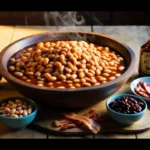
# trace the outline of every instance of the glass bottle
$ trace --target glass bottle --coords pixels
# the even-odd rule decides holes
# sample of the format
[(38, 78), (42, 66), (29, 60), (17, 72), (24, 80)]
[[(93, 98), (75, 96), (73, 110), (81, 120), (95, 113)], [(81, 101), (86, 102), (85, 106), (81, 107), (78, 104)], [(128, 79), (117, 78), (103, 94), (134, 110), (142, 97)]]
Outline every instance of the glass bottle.
[(141, 46), (140, 54), (139, 69), (139, 76), (150, 76), (150, 37), (148, 37), (148, 41), (144, 44)]

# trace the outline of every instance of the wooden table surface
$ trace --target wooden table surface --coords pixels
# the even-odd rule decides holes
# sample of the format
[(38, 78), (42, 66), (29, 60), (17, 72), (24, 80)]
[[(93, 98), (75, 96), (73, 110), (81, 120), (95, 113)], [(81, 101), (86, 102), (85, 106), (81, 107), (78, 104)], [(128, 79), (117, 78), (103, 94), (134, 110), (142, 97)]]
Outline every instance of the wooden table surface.
[[(148, 33), (150, 33), (150, 27), (146, 26), (79, 26), (60, 27), (58, 28), (54, 26), (4, 26), (0, 26), (0, 51), (6, 46), (12, 42), (16, 40), (26, 36), (43, 32), (47, 31), (58, 30), (80, 30), (96, 32), (103, 34), (109, 35), (109, 36), (117, 39), (120, 40), (125, 43), (133, 49), (137, 57), (137, 59), (139, 59), (140, 46), (147, 41), (148, 37)], [(102, 134), (100, 133), (96, 135), (84, 136), (59, 136), (53, 135), (47, 132), (42, 132), (35, 129), (29, 127), (23, 130), (19, 131), (13, 131), (8, 128), (4, 125), (0, 123), (0, 138), (3, 139), (11, 138), (15, 139), (125, 139), (135, 139), (146, 138), (150, 138), (150, 130), (141, 133), (135, 134)], [(2, 82), (0, 84), (0, 100), (9, 96), (16, 96), (20, 95), (18, 92), (3, 79), (2, 78)], [(124, 90), (127, 86), (126, 84), (118, 91), (120, 92), (124, 92)], [(137, 73), (137, 69), (136, 68), (135, 73), (136, 74)], [(137, 62), (137, 67), (138, 65), (138, 61)]]

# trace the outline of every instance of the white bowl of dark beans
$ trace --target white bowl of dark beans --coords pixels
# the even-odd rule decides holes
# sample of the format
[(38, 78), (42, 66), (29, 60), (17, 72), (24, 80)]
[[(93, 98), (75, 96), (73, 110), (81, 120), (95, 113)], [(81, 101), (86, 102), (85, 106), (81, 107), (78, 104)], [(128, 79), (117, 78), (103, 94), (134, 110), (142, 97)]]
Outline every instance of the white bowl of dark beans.
[(147, 108), (147, 105), (145, 101), (137, 96), (129, 94), (118, 94), (109, 98), (106, 102), (106, 104), (107, 110), (110, 116), (117, 122), (123, 125), (130, 125), (138, 121), (143, 117), (145, 112)]
[(135, 55), (131, 48), (121, 42), (107, 36), (95, 33), (88, 32), (66, 31), (59, 31), (57, 32), (43, 33), (26, 37), (15, 42), (6, 47), (0, 54), (0, 72), (5, 79), (16, 87), (21, 94), (34, 100), (38, 103), (53, 107), (62, 108), (81, 108), (90, 106), (100, 101), (105, 99), (118, 90), (128, 79), (132, 74), (136, 63), (135, 59)]

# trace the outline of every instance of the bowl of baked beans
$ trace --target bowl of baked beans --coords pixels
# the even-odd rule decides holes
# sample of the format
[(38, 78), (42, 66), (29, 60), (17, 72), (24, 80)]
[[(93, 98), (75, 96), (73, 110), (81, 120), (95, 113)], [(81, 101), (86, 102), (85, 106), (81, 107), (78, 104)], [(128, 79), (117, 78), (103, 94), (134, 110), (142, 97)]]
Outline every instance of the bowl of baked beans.
[[(4, 78), (18, 90), (23, 95), (32, 99), (38, 103), (43, 104), (47, 106), (61, 108), (80, 108), (87, 107), (107, 98), (118, 90), (128, 79), (132, 74), (134, 70), (136, 62), (135, 59), (135, 54), (131, 48), (119, 41), (104, 35), (90, 32), (72, 31), (57, 31), (55, 32), (49, 32), (37, 34), (20, 39), (14, 42), (3, 49), (0, 55), (0, 72)], [(83, 41), (83, 37), (85, 37)]]
[(20, 96), (18, 97), (10, 97), (0, 100), (0, 122), (7, 126), (8, 127), (15, 130), (20, 130), (25, 128), (30, 124), (32, 123), (36, 116), (38, 111), (38, 107), (36, 103), (30, 99), (29, 99), (25, 97), (20, 97)]

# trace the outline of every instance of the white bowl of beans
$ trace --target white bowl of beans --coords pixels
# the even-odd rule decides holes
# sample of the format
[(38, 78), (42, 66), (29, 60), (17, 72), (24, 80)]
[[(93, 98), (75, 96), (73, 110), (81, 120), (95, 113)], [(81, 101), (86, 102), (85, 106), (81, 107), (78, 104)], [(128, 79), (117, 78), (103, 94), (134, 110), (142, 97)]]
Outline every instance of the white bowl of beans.
[(35, 118), (38, 111), (38, 108), (35, 102), (27, 98), (23, 97), (11, 97), (1, 100), (0, 101), (0, 122), (4, 124), (10, 128), (16, 130), (24, 129), (24, 128), (32, 122)]
[[(14, 42), (4, 49), (0, 55), (0, 72), (5, 79), (12, 84), (24, 95), (34, 100), (39, 103), (54, 107), (65, 108), (80, 108), (89, 106), (105, 99), (118, 90), (128, 79), (131, 76), (135, 66), (135, 55), (131, 48), (120, 42), (107, 36), (95, 33), (87, 32), (67, 31), (56, 31), (58, 32), (43, 33), (26, 37)], [(86, 39), (78, 39), (76, 35), (77, 34), (83, 35), (79, 37), (86, 37)]]

